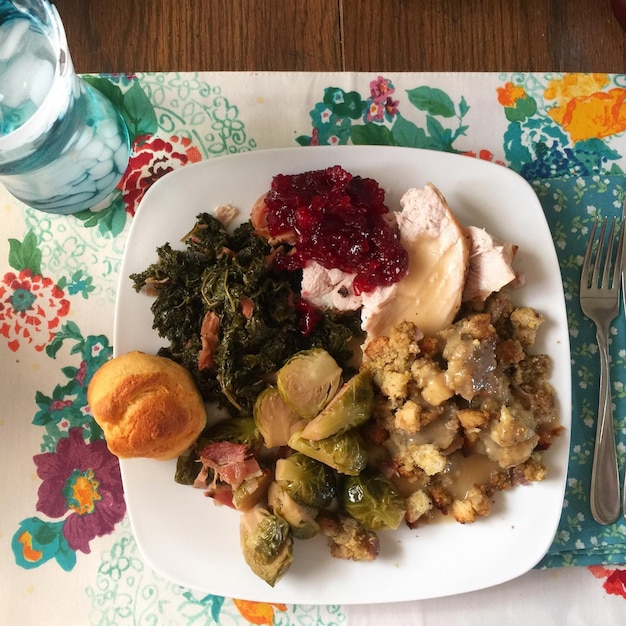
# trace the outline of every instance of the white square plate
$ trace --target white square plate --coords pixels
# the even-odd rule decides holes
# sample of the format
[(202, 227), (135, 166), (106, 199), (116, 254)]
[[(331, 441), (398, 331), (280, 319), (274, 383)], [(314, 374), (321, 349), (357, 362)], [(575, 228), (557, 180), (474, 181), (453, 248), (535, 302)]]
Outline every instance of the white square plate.
[(544, 457), (551, 470), (545, 481), (498, 494), (491, 516), (468, 525), (445, 522), (412, 530), (404, 527), (397, 531), (380, 533), (381, 549), (378, 559), (368, 564), (332, 559), (323, 536), (295, 543), (293, 566), (274, 588), (257, 578), (244, 562), (239, 545), (239, 512), (215, 505), (199, 490), (174, 483), (175, 463), (138, 459), (121, 461), (125, 496), (136, 540), (147, 562), (157, 571), (181, 585), (213, 594), (258, 601), (305, 604), (336, 604), (392, 602), (438, 597), (489, 587), (517, 577), (534, 567), (550, 547), (560, 518), (567, 471), (571, 414), (569, 338), (561, 276), (552, 238), (539, 201), (529, 184), (510, 169), (480, 160), (446, 153), (406, 148), (343, 146), (253, 151), (202, 162), (173, 171), (149, 188), (133, 221), (121, 270), (115, 321), (114, 343), (116, 355), (137, 349), (154, 354), (163, 343), (152, 328), (151, 297), (133, 290), (129, 274), (142, 271), (156, 260), (156, 248), (168, 241), (174, 246), (192, 228), (197, 215), (229, 202), (240, 209), (245, 220), (254, 201), (269, 188), (274, 174), (297, 173), (339, 164), (354, 174), (375, 178), (386, 191), (387, 206), (399, 209), (399, 199), (406, 189), (432, 182), (442, 191), (461, 223), (483, 227), (497, 237), (519, 245), (515, 266), (525, 274), (526, 284), (514, 294), (517, 302), (537, 308), (546, 318), (535, 350), (547, 353), (553, 359), (553, 382), (565, 431)]

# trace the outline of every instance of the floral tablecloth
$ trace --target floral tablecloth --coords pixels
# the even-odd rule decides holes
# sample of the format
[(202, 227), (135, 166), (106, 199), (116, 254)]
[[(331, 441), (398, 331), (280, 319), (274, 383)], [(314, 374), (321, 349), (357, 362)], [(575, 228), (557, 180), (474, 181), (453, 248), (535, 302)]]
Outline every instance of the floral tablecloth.
[[(578, 276), (588, 228), (596, 215), (620, 215), (626, 196), (626, 76), (599, 74), (453, 74), (159, 73), (86, 77), (120, 108), (130, 129), (134, 150), (125, 176), (111, 197), (93, 210), (71, 216), (53, 216), (29, 210), (0, 187), (0, 547), (0, 621), (18, 624), (435, 624), (454, 623), (466, 615), (483, 624), (522, 623), (530, 619), (571, 624), (618, 623), (626, 608), (626, 521), (602, 528), (590, 516), (588, 500), (599, 368), (594, 329), (581, 315), (577, 298)], [(146, 188), (167, 172), (201, 160), (249, 150), (332, 144), (385, 144), (443, 150), (499, 163), (521, 173), (535, 188), (554, 236), (566, 294), (572, 351), (573, 408), (570, 464), (562, 518), (552, 546), (537, 568), (518, 579), (488, 590), (428, 601), (357, 606), (297, 606), (240, 601), (181, 588), (149, 569), (139, 552), (127, 518), (118, 462), (108, 451), (86, 401), (86, 387), (93, 373), (112, 353), (113, 314), (117, 279), (129, 227)], [(620, 466), (626, 461), (626, 330), (623, 315), (612, 325), (613, 396)]]

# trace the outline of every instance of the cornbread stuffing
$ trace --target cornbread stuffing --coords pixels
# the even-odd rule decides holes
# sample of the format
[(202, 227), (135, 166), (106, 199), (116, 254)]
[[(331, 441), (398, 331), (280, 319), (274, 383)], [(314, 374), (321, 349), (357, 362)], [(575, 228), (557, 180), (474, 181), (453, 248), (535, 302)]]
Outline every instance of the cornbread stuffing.
[(330, 553), (333, 557), (358, 561), (372, 561), (377, 557), (380, 550), (380, 544), (376, 533), (365, 528), (354, 519), (350, 517), (327, 511), (321, 511), (316, 519), (322, 533), (328, 537)]
[(381, 465), (406, 498), (407, 522), (411, 527), (431, 520), (436, 513), (453, 516), (459, 523), (469, 523), (490, 514), (493, 494), (516, 485), (544, 479), (548, 471), (540, 457), (562, 429), (558, 424), (553, 389), (548, 381), (551, 363), (547, 356), (530, 354), (544, 317), (530, 307), (514, 308), (506, 290), (492, 294), (485, 302), (473, 301), (464, 304), (456, 322), (433, 335), (425, 337), (413, 323), (403, 322), (394, 328), (389, 337), (378, 337), (365, 346), (362, 368), (370, 373), (377, 391), (374, 419), (377, 426), (365, 432), (375, 434)]

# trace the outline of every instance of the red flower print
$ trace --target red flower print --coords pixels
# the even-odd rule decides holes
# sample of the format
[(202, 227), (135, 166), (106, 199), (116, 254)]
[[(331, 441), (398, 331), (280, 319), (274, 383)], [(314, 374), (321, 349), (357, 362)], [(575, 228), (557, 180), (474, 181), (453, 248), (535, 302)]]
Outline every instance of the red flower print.
[(36, 351), (42, 351), (54, 336), (54, 331), (59, 325), (61, 317), (67, 316), (71, 304), (64, 297), (65, 293), (48, 278), (38, 275), (34, 275), (30, 269), (22, 269), (19, 274), (10, 272), (5, 275), (0, 283), (0, 335), (8, 339), (8, 346), (14, 352), (18, 350), (22, 344), (32, 344)]
[(38, 475), (42, 480), (38, 493), (37, 510), (53, 518), (64, 518), (63, 535), (71, 549), (89, 553), (91, 539), (111, 533), (117, 523), (123, 519), (126, 509), (123, 496), (120, 469), (117, 458), (111, 454), (103, 440), (96, 440), (88, 443), (84, 440), (82, 428), (71, 428), (68, 437), (60, 439), (54, 453), (44, 453), (33, 457)]
[(147, 189), (157, 180), (166, 174), (184, 165), (202, 160), (201, 154), (197, 147), (193, 146), (190, 139), (185, 137), (173, 136), (167, 141), (159, 137), (154, 137), (148, 141), (145, 136), (138, 138), (135, 142), (126, 172), (118, 186), (121, 191), (126, 207), (126, 211), (133, 217), (138, 205)]
[(388, 97), (394, 93), (395, 89), (391, 81), (380, 76), (378, 76), (376, 80), (370, 82), (370, 92), (372, 100), (377, 103), (382, 103), (386, 101)]
[(603, 566), (589, 566), (588, 569), (596, 578), (606, 578), (603, 586), (608, 595), (619, 595), (626, 598), (626, 571), (621, 569), (609, 569)]
[(392, 118), (398, 113), (398, 109), (399, 101), (397, 100), (393, 100), (390, 96), (384, 101), (385, 114), (388, 119)]
[(367, 110), (366, 117), (366, 122), (378, 121), (382, 121), (384, 117), (385, 109), (384, 104), (375, 101), (371, 101)]
[(493, 162), (499, 165), (506, 166), (506, 163), (500, 160), (496, 159), (494, 154), (490, 151), (485, 149), (481, 149), (478, 154), (472, 151), (468, 151), (461, 153), (465, 156), (467, 156)]

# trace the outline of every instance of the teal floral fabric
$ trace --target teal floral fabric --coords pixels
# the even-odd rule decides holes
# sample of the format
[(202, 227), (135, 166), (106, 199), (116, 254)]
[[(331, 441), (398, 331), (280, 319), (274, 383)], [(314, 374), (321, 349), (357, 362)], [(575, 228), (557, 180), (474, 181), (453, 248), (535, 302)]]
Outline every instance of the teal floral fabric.
[[(105, 203), (73, 216), (47, 216), (27, 209), (0, 191), (3, 220), (0, 236), (0, 358), (5, 369), (0, 380), (0, 459), (15, 480), (0, 486), (1, 501), (13, 503), (19, 492), (19, 505), (3, 510), (2, 579), (11, 580), (13, 574), (60, 570), (70, 580), (88, 570), (92, 577), (80, 580), (88, 615), (81, 622), (99, 624), (171, 623), (184, 624), (340, 624), (346, 621), (344, 608), (257, 603), (181, 589), (150, 570), (139, 553), (127, 519), (118, 461), (109, 453), (86, 400), (86, 388), (94, 372), (112, 353), (112, 326), (117, 282), (128, 231), (146, 189), (170, 171), (207, 159), (254, 149), (297, 146), (378, 144), (438, 150), (492, 161), (516, 171), (532, 184), (545, 211), (561, 267), (571, 340), (573, 413), (567, 487), (558, 532), (539, 568), (581, 565), (597, 566), (626, 563), (626, 521), (600, 527), (591, 516), (588, 497), (596, 418), (599, 365), (594, 327), (582, 314), (577, 300), (580, 268), (590, 228), (596, 215), (620, 217), (626, 196), (626, 76), (599, 74), (399, 74), (392, 76), (361, 74), (280, 75), (223, 73), (88, 76), (89, 81), (116, 104), (129, 126), (133, 152), (124, 178)], [(626, 321), (622, 314), (611, 326), (612, 393), (620, 470), (626, 465)], [(16, 430), (17, 416), (32, 425), (28, 438)]]
[[(564, 177), (536, 181), (534, 185), (552, 232), (562, 273), (569, 324), (572, 367), (572, 404), (573, 408), (569, 465), (566, 492), (562, 517), (552, 546), (540, 565), (546, 567), (595, 564), (599, 562), (619, 564), (624, 562), (626, 554), (626, 523), (623, 518), (609, 527), (602, 527), (593, 520), (589, 507), (589, 494), (598, 402), (599, 366), (595, 328), (582, 314), (578, 298), (581, 263), (594, 220), (597, 216), (621, 218), (623, 205), (626, 198), (626, 178), (622, 175), (598, 175), (588, 177)], [(612, 393), (619, 465), (622, 476), (626, 454), (624, 439), (626, 430), (626, 321), (623, 313), (611, 324), (610, 345)]]

